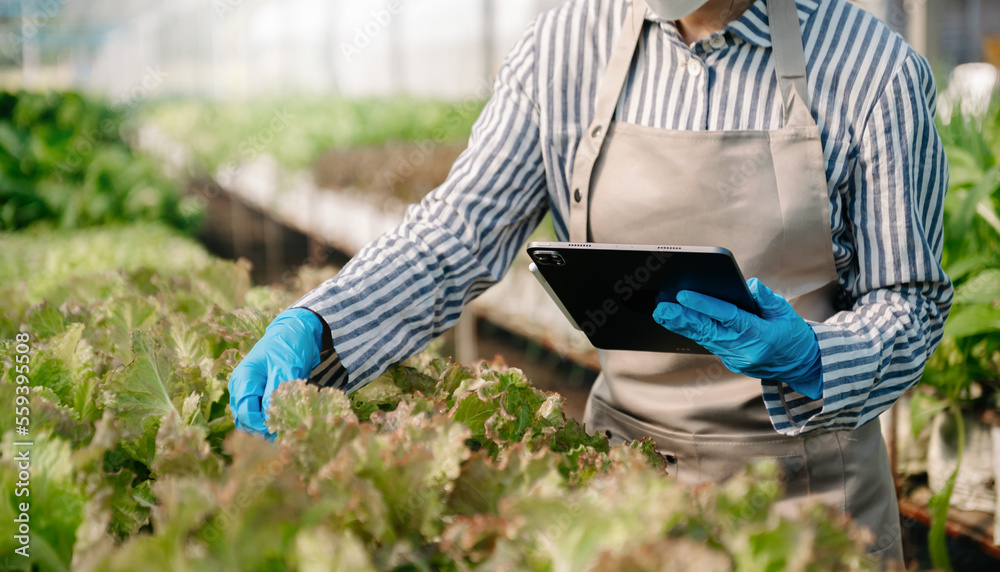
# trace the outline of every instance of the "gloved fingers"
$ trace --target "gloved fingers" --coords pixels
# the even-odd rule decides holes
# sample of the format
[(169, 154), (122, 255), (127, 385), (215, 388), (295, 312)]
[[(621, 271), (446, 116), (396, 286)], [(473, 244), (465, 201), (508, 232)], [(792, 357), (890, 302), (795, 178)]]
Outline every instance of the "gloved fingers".
[(307, 376), (302, 373), (302, 368), (279, 359), (274, 359), (269, 362), (267, 386), (262, 399), (262, 408), (266, 419), (272, 395), (279, 385), (285, 382), (299, 379), (303, 379)]
[(264, 416), (261, 411), (261, 405), (260, 400), (252, 396), (249, 396), (238, 403), (235, 415), (238, 427), (248, 432), (265, 436), (268, 432), (264, 421)]
[[(252, 349), (249, 355), (234, 368), (229, 381), (228, 386), (230, 393), (230, 407), (236, 419), (240, 421), (237, 415), (241, 401), (251, 397), (259, 400), (263, 395), (267, 381), (266, 371), (260, 367)], [(243, 420), (245, 425), (247, 420)]]
[(782, 316), (791, 310), (790, 304), (781, 296), (775, 293), (757, 278), (752, 278), (747, 281), (748, 289), (760, 308), (763, 316), (766, 319)]
[(724, 326), (742, 332), (750, 327), (750, 318), (756, 318), (732, 304), (719, 299), (695, 292), (686, 290), (678, 293), (677, 298), (680, 304), (714, 319)]
[(721, 340), (733, 339), (736, 333), (707, 315), (674, 303), (664, 302), (658, 304), (653, 314), (654, 320), (667, 329), (700, 343)]
[(320, 364), (320, 351), (322, 343), (322, 326), (317, 316), (308, 310), (300, 308), (293, 308), (284, 312), (277, 317), (268, 328), (275, 328), (273, 335), (276, 339), (281, 340), (283, 346), (293, 353), (288, 355), (297, 357), (296, 363), (301, 362), (310, 371)]

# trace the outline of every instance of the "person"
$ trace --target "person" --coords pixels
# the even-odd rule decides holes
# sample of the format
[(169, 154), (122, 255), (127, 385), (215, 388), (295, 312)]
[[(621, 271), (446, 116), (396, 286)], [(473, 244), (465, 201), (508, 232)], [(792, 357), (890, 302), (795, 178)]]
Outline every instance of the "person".
[(874, 532), (873, 555), (902, 560), (900, 524), (893, 482), (877, 416), (919, 380), (925, 362), (939, 343), (954, 290), (941, 267), (943, 202), (948, 176), (946, 157), (934, 125), (936, 88), (929, 64), (881, 21), (845, 0), (571, 0), (537, 18), (507, 56), (496, 78), (495, 92), (473, 128), (469, 144), (442, 185), (408, 210), (404, 222), (360, 251), (342, 271), (281, 313), (231, 376), (231, 404), (239, 428), (262, 434), (271, 392), (283, 381), (311, 376), (316, 383), (353, 392), (454, 325), (465, 304), (501, 278), (527, 237), (549, 211), (559, 240), (721, 246), (732, 250), (763, 313), (760, 318), (698, 293), (685, 293), (653, 310), (657, 322), (698, 342), (714, 354), (705, 356), (599, 350), (602, 373), (592, 389), (584, 418), (588, 430), (604, 431), (615, 441), (651, 436), (682, 483), (721, 481), (757, 458), (775, 458), (785, 484), (781, 510), (794, 510), (808, 496), (847, 513)]

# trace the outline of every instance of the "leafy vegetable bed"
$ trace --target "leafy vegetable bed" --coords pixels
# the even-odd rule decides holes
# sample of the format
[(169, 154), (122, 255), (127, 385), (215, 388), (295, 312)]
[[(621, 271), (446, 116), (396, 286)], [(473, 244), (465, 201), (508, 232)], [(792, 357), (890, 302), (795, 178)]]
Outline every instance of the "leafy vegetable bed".
[(12, 404), (23, 386), (30, 387), (30, 435), (18, 435), (10, 412), (0, 415), (0, 519), (6, 528), (21, 513), (14, 443), (30, 439), (30, 560), (13, 552), (21, 545), (9, 534), (0, 535), (0, 557), (8, 568), (52, 570), (513, 570), (846, 570), (874, 568), (863, 555), (860, 536), (848, 522), (817, 506), (792, 521), (779, 519), (771, 506), (779, 488), (766, 465), (721, 486), (688, 490), (663, 477), (663, 467), (648, 441), (610, 447), (603, 435), (590, 435), (563, 414), (561, 397), (534, 389), (518, 370), (486, 365), (471, 369), (425, 354), (395, 368), (352, 396), (295, 382), (284, 383), (274, 397), (269, 424), (278, 436), (275, 444), (234, 432), (227, 406), (227, 377), (276, 312), (294, 299), (295, 293), (250, 286), (246, 265), (212, 259), (197, 245), (160, 226), (130, 226), (65, 233), (34, 232), (2, 236), (0, 287), (9, 303), (0, 322), (3, 338), (28, 337), (29, 372), (18, 378), (13, 340), (2, 343), (0, 403)]
[(301, 97), (226, 103), (191, 100), (177, 100), (158, 103), (146, 110), (145, 118), (150, 123), (188, 146), (201, 170), (211, 173), (227, 163), (244, 164), (265, 153), (274, 157), (280, 165), (292, 169), (307, 169), (323, 152), (333, 148), (376, 146), (392, 142), (415, 142), (448, 143), (466, 140), (483, 106), (482, 102), (449, 103), (408, 98), (353, 100), (326, 96)]

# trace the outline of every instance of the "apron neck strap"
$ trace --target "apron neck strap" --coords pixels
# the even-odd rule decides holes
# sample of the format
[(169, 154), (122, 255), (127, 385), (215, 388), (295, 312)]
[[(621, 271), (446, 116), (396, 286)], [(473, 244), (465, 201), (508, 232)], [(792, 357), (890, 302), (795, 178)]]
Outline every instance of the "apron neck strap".
[(632, 6), (626, 11), (625, 20), (612, 51), (598, 90), (593, 118), (577, 149), (573, 170), (570, 203), (569, 228), (570, 241), (585, 242), (590, 240), (588, 224), (589, 218), (590, 184), (594, 167), (604, 143), (629, 72), (634, 53), (644, 25), (647, 8), (645, 0), (633, 0)]
[(803, 43), (795, 0), (767, 0), (767, 10), (772, 42), (772, 57), (774, 61), (777, 78), (783, 102), (784, 127), (806, 127), (815, 125), (810, 112), (810, 102), (808, 91)]
[[(633, 0), (631, 8), (626, 12), (624, 24), (609, 58), (608, 64), (600, 85), (595, 105), (595, 114), (587, 135), (592, 134), (596, 128), (598, 133), (606, 133), (608, 126), (612, 120), (627, 78), (644, 24), (647, 7), (645, 0)], [(589, 139), (603, 141), (603, 135)]]

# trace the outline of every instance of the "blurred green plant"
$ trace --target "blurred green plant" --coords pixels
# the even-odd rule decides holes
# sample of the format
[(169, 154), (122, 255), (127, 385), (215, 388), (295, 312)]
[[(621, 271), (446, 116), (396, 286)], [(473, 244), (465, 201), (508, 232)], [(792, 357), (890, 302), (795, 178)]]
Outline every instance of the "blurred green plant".
[(957, 112), (946, 122), (939, 122), (938, 129), (946, 150), (950, 169), (949, 189), (944, 206), (944, 223), (943, 266), (955, 285), (955, 298), (940, 347), (928, 362), (922, 380), (925, 390), (916, 393), (910, 404), (914, 435), (918, 434), (936, 414), (947, 414), (953, 416), (956, 432), (958, 466), (945, 485), (929, 502), (932, 519), (929, 544), (933, 564), (940, 569), (951, 569), (945, 542), (945, 526), (950, 500), (964, 453), (965, 433), (962, 413), (1000, 407), (1000, 215), (1000, 164), (1000, 105), (995, 104), (984, 118), (967, 117)]
[(196, 201), (183, 198), (174, 185), (160, 174), (158, 167), (151, 161), (134, 153), (121, 137), (123, 120), (128, 117), (128, 108), (113, 108), (103, 101), (72, 92), (31, 93), (22, 91), (16, 93), (0, 92), (0, 230), (16, 230), (45, 220), (65, 229), (125, 221), (158, 220), (184, 230), (192, 229), (199, 223), (201, 212)]
[(389, 142), (429, 142), (444, 143), (466, 140), (485, 102), (475, 101), (453, 103), (404, 97), (381, 99), (352, 99), (324, 96), (297, 96), (287, 98), (232, 102), (221, 102), (185, 99), (161, 101), (150, 105), (144, 110), (144, 119), (186, 145), (191, 150), (197, 168), (211, 172), (226, 164), (248, 162), (265, 153), (275, 158), (279, 164), (292, 169), (308, 168), (324, 151), (333, 148), (380, 145)]

